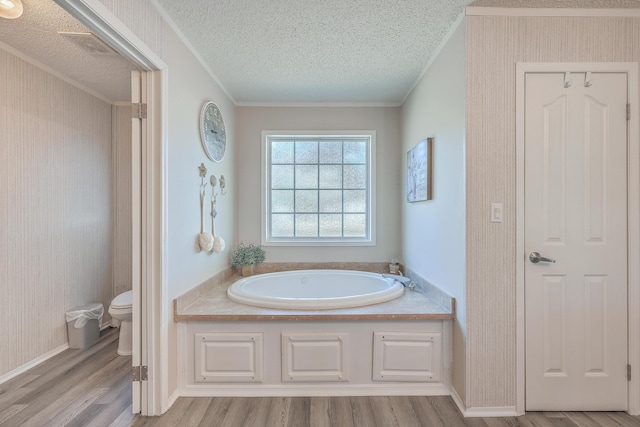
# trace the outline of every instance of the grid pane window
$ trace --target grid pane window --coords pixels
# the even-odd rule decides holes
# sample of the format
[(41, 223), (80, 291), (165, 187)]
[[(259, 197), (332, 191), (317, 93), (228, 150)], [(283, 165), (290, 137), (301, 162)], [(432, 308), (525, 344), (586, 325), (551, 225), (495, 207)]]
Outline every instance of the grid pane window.
[(271, 189), (289, 189), (293, 187), (294, 181), (294, 170), (293, 166), (287, 165), (274, 165), (271, 170)]
[(295, 165), (295, 188), (298, 189), (304, 188), (309, 189), (314, 188), (318, 188), (318, 165)]
[(366, 163), (366, 149), (365, 145), (359, 142), (344, 142), (344, 158), (343, 163), (350, 163), (361, 164)]
[(343, 210), (346, 212), (361, 213), (366, 213), (366, 192), (362, 190), (346, 190), (343, 192), (344, 196), (344, 206)]
[(361, 235), (364, 233), (366, 225), (366, 220), (365, 215), (345, 214), (344, 217), (344, 223), (343, 227), (345, 236), (352, 237), (356, 237)]
[(282, 163), (289, 164), (293, 162), (294, 148), (294, 141), (273, 141), (271, 145), (272, 159), (273, 163)]
[(312, 214), (295, 214), (295, 235), (298, 237), (317, 237), (318, 221), (318, 215)]
[(343, 156), (342, 149), (343, 141), (337, 141), (327, 140), (322, 143), (319, 148), (320, 162), (325, 164), (336, 163), (340, 164), (343, 163)]
[(344, 183), (344, 187), (353, 189), (362, 188), (366, 185), (366, 167), (363, 165), (344, 165), (343, 168)]
[(294, 232), (293, 227), (294, 219), (293, 215), (287, 214), (271, 214), (271, 230), (273, 237), (294, 237)]
[(301, 213), (318, 212), (318, 190), (296, 190), (295, 193), (295, 211)]
[(342, 215), (332, 214), (331, 215), (325, 214), (320, 214), (320, 237), (342, 237)]
[(342, 200), (343, 196), (343, 190), (321, 190), (319, 194), (320, 196), (320, 212), (324, 213), (326, 212), (339, 213), (343, 211), (343, 204)]
[(276, 213), (285, 212), (290, 212), (294, 210), (294, 191), (290, 190), (272, 190), (272, 212)]
[(297, 164), (312, 163), (318, 163), (318, 142), (314, 141), (295, 141), (295, 161)]
[(294, 135), (290, 136), (266, 136), (267, 165), (266, 184), (267, 205), (266, 218), (268, 242), (289, 242), (302, 241), (307, 242), (340, 241), (371, 242), (370, 230), (371, 226), (371, 136), (331, 136)]
[(337, 189), (342, 188), (343, 176), (343, 166), (339, 165), (322, 165), (319, 170), (319, 187), (325, 189)]

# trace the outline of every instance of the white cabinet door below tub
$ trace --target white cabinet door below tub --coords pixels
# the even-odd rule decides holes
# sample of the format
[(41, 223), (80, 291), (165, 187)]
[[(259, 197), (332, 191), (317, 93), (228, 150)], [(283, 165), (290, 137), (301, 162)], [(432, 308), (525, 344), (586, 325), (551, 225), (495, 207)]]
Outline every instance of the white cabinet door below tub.
[(442, 361), (442, 337), (440, 333), (394, 332), (374, 332), (373, 365), (373, 381), (437, 382), (441, 381)]
[(338, 382), (349, 381), (349, 334), (336, 332), (300, 333), (283, 332), (281, 336), (282, 344), (282, 382)]
[(200, 383), (229, 382), (263, 382), (263, 333), (241, 333), (237, 332), (221, 333), (194, 333), (195, 382)]

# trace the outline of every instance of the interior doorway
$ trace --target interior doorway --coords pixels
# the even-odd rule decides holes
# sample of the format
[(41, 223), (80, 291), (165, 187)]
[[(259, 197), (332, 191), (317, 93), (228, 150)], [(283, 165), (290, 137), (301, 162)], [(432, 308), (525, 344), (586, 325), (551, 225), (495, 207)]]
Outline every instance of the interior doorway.
[(627, 73), (526, 73), (525, 78), (525, 251), (530, 253), (525, 263), (526, 410), (567, 410), (582, 411), (627, 409), (627, 141), (626, 109), (627, 91)]
[(638, 219), (638, 121), (626, 112), (637, 104), (637, 64), (518, 64), (517, 140), (518, 180), (517, 225), (518, 398), (517, 411), (522, 414), (526, 410), (627, 410), (632, 414), (638, 411), (634, 396), (638, 395), (638, 379), (627, 381), (627, 366), (638, 360), (640, 354), (636, 351), (638, 327), (630, 307), (638, 307), (637, 235)]
[(166, 139), (163, 130), (163, 106), (166, 101), (166, 64), (133, 33), (120, 22), (101, 2), (93, 0), (54, 0), (64, 9), (86, 26), (113, 49), (138, 67), (142, 77), (139, 83), (140, 93), (146, 97), (145, 113), (138, 129), (140, 136), (132, 161), (133, 271), (132, 275), (133, 307), (132, 333), (134, 341), (132, 349), (133, 373), (141, 373), (132, 388), (135, 395), (132, 400), (140, 405), (133, 410), (144, 415), (160, 415), (167, 402), (166, 382), (162, 382), (165, 362), (161, 349), (161, 324), (170, 317), (164, 308), (169, 306), (163, 299), (163, 292), (166, 288), (164, 270), (164, 243), (166, 233), (163, 222), (165, 207), (163, 167), (163, 155), (166, 151)]

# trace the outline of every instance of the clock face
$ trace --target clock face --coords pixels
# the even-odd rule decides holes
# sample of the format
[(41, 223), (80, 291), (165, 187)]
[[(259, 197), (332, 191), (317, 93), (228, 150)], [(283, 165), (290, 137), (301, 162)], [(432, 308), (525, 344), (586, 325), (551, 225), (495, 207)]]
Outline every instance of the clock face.
[(213, 102), (206, 102), (201, 110), (200, 123), (200, 128), (201, 138), (204, 150), (208, 157), (214, 161), (220, 161), (224, 156), (226, 148), (226, 132), (224, 123), (221, 112)]

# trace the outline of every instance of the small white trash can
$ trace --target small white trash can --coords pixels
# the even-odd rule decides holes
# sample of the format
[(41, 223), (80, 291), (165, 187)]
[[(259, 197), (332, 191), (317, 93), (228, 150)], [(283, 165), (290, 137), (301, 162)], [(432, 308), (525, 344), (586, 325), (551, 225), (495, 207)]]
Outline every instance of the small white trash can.
[(102, 303), (94, 303), (77, 307), (66, 312), (66, 318), (69, 343), (69, 348), (74, 349), (85, 349), (96, 343), (99, 339), (100, 335), (100, 326), (104, 311)]

